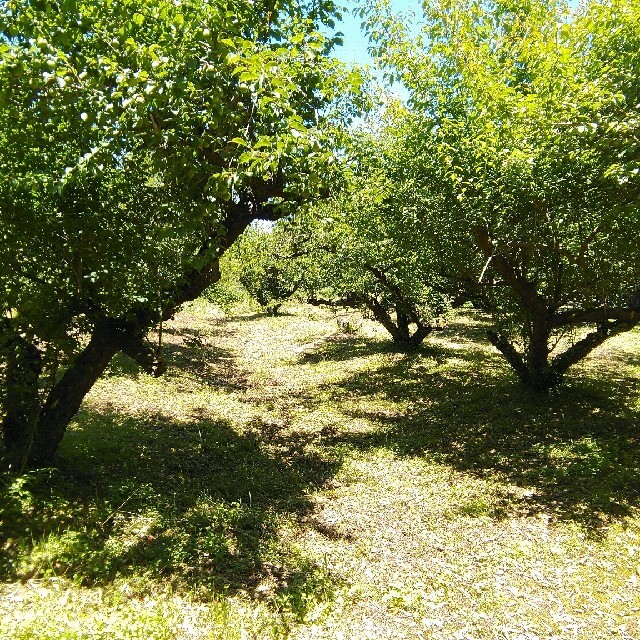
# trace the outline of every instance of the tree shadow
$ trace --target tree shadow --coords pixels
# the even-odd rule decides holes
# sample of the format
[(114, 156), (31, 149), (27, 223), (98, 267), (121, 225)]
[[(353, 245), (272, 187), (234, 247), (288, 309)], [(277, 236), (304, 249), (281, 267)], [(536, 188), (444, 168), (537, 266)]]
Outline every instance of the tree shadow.
[[(243, 370), (236, 366), (236, 354), (231, 350), (221, 347), (214, 343), (219, 336), (233, 337), (236, 332), (216, 324), (214, 334), (186, 327), (168, 328), (164, 330), (165, 338), (159, 352), (160, 357), (167, 366), (168, 370), (166, 375), (171, 376), (176, 372), (185, 373), (197, 378), (204, 384), (222, 389), (233, 390), (240, 390), (246, 387), (247, 376)], [(118, 353), (112, 360), (104, 376), (108, 378), (126, 376), (136, 380), (145, 375), (134, 361), (123, 353)]]
[[(352, 418), (364, 418), (378, 426), (375, 432), (337, 435), (334, 444), (348, 444), (360, 449), (387, 448), (402, 456), (423, 456), (490, 480), (498, 480), (506, 486), (502, 503), (495, 510), (495, 516), (547, 514), (552, 520), (576, 522), (594, 536), (602, 535), (613, 522), (624, 522), (640, 505), (640, 409), (638, 405), (638, 384), (601, 375), (597, 378), (583, 379), (574, 374), (562, 388), (546, 398), (540, 398), (520, 386), (497, 357), (468, 351), (455, 354), (464, 361), (456, 367), (441, 366), (438, 361), (428, 362), (424, 353), (411, 355), (356, 375), (334, 386), (332, 392), (345, 393), (344, 414)], [(357, 408), (349, 409), (348, 398), (355, 393), (359, 398), (372, 396), (405, 401), (411, 409), (399, 416), (368, 409), (366, 403), (359, 403)]]
[(228, 316), (226, 318), (226, 322), (231, 323), (237, 323), (250, 322), (262, 320), (269, 318), (279, 318), (296, 317), (296, 314), (286, 309), (284, 310), (279, 310), (276, 314), (270, 313), (267, 311), (261, 311), (248, 314), (244, 314)]
[(334, 475), (340, 462), (301, 447), (261, 442), (254, 433), (240, 434), (227, 422), (202, 419), (180, 424), (160, 417), (141, 420), (112, 413), (83, 410), (77, 417), (76, 426), (65, 436), (58, 468), (35, 471), (1, 487), (3, 559), (0, 563), (0, 580), (61, 575), (88, 585), (107, 585), (120, 578), (137, 578), (146, 583), (162, 580), (200, 594), (245, 592), (270, 596), (279, 602), (312, 604), (312, 590), (322, 583), (325, 595), (331, 591), (334, 579), (322, 566), (293, 552), (281, 538), (282, 522), (307, 518), (313, 507), (307, 495)]
[(496, 363), (495, 356), (483, 348), (472, 348), (463, 343), (463, 348), (455, 348), (438, 343), (426, 341), (415, 348), (406, 349), (389, 339), (380, 339), (346, 335), (337, 333), (326, 337), (316, 345), (314, 349), (301, 353), (299, 357), (299, 363), (316, 364), (324, 361), (333, 362), (344, 362), (354, 359), (379, 355), (401, 359), (397, 364), (397, 372), (410, 369), (414, 364), (430, 360), (441, 366), (450, 361), (461, 361), (472, 362), (476, 365), (490, 366)]
[(196, 338), (184, 338), (182, 343), (168, 343), (163, 347), (162, 356), (168, 367), (168, 372), (177, 371), (197, 377), (201, 383), (220, 389), (233, 390), (240, 390), (245, 388), (247, 384), (247, 373), (236, 365), (236, 354), (229, 350), (213, 345), (209, 342)]
[(378, 340), (340, 333), (335, 333), (324, 338), (311, 350), (302, 352), (299, 356), (300, 363), (315, 364), (324, 361), (340, 362), (362, 357), (366, 357), (378, 354), (398, 353), (400, 349), (390, 340)]

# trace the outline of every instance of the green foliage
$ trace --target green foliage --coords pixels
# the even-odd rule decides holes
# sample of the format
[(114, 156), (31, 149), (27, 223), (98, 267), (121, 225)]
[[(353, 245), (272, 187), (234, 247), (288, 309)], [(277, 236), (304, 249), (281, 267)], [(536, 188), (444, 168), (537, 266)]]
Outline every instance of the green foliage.
[(284, 225), (278, 224), (271, 229), (250, 228), (241, 239), (236, 248), (237, 256), (242, 265), (242, 272), (239, 277), (240, 282), (257, 302), (271, 313), (276, 314), (279, 307), (296, 292), (300, 285), (296, 272), (293, 268), (292, 262), (295, 258), (291, 240), (286, 234)]
[[(320, 174), (329, 179), (342, 124), (352, 116), (355, 102), (349, 100), (354, 75), (328, 56), (333, 40), (319, 33), (331, 25), (337, 10), (333, 2), (296, 3), (145, 0), (61, 2), (58, 6), (14, 0), (0, 6), (0, 316), (0, 348), (7, 348), (18, 335), (39, 348), (45, 364), (40, 388), (49, 388), (65, 414), (74, 414), (79, 399), (70, 400), (70, 385), (60, 387), (59, 374), (72, 370), (87, 349), (86, 335), (95, 338), (88, 352), (101, 354), (85, 372), (99, 370), (124, 343), (139, 362), (154, 360), (142, 338), (153, 324), (172, 315), (181, 303), (194, 298), (219, 277), (218, 260), (253, 219), (277, 219), (324, 190)], [(90, 388), (92, 377), (78, 371), (75, 389)], [(53, 433), (59, 428), (40, 429), (42, 414), (33, 429)]]
[[(472, 298), (494, 313), (497, 330), (493, 340), (523, 377), (542, 375), (542, 386), (554, 386), (568, 367), (612, 333), (632, 327), (640, 318), (636, 293), (640, 284), (638, 148), (634, 138), (638, 129), (637, 53), (640, 42), (640, 8), (637, 2), (588, 3), (574, 14), (561, 2), (532, 1), (524, 3), (443, 0), (425, 4), (423, 32), (413, 36), (389, 10), (389, 2), (370, 3), (364, 13), (382, 63), (408, 87), (413, 114), (404, 134), (405, 156), (423, 196), (419, 224), (432, 228), (445, 273)], [(579, 325), (598, 323), (598, 331), (549, 360), (555, 344)]]
[(293, 296), (302, 284), (302, 278), (297, 261), (301, 256), (296, 255), (291, 236), (287, 231), (289, 223), (282, 221), (273, 226), (251, 226), (226, 254), (221, 262), (221, 279), (206, 292), (207, 299), (220, 306), (226, 311), (232, 310), (234, 306), (248, 298), (252, 300), (262, 308), (275, 315), (282, 303)]
[[(285, 211), (287, 197), (316, 190), (304, 181), (316, 179), (307, 169), (332, 152), (320, 148), (320, 133), (311, 125), (315, 111), (327, 101), (321, 94), (332, 66), (321, 62), (323, 37), (290, 18), (264, 24), (262, 9), (242, 3), (224, 8), (218, 3), (184, 2), (66, 3), (60, 12), (48, 12), (20, 2), (9, 2), (3, 10), (2, 32), (22, 34), (3, 51), (2, 165), (3, 267), (3, 308), (19, 310), (29, 323), (29, 313), (58, 317), (78, 298), (87, 299), (116, 316), (143, 299), (166, 305), (163, 294), (181, 279), (186, 265), (198, 268), (217, 251), (218, 240), (203, 254), (197, 250), (226, 214), (225, 204), (261, 182), (268, 184), (276, 173), (287, 177), (274, 193)], [(79, 29), (62, 33), (57, 29), (74, 19)], [(263, 41), (265, 28), (281, 45)], [(68, 335), (68, 325), (63, 323), (61, 334)]]
[(246, 288), (241, 284), (240, 279), (243, 272), (244, 266), (239, 256), (236, 243), (222, 258), (220, 262), (220, 280), (205, 290), (203, 296), (206, 300), (220, 308), (226, 314), (230, 314), (245, 307), (252, 307), (255, 303)]

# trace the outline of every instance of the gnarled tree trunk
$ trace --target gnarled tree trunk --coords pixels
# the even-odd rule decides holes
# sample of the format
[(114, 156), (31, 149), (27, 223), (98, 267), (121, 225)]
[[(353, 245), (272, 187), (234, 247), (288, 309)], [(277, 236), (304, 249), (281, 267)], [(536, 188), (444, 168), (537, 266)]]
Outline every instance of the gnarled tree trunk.
[[(524, 352), (520, 353), (507, 337), (494, 331), (488, 331), (489, 341), (501, 352), (523, 383), (537, 393), (545, 393), (559, 384), (570, 367), (580, 361), (611, 336), (630, 330), (640, 323), (640, 297), (636, 293), (630, 296), (628, 306), (620, 308), (579, 309), (559, 311), (559, 284), (552, 300), (548, 300), (537, 291), (535, 284), (526, 278), (521, 271), (515, 268), (508, 258), (500, 254), (486, 228), (478, 227), (475, 231), (476, 242), (491, 265), (515, 295), (526, 319), (524, 325), (526, 340)], [(550, 344), (554, 329), (585, 324), (595, 323), (598, 327), (555, 357), (550, 359)]]
[[(223, 224), (223, 240), (217, 232), (204, 241), (199, 253), (212, 256), (204, 266), (186, 271), (176, 287), (164, 293), (165, 304), (162, 313), (149, 304), (139, 304), (118, 318), (111, 318), (90, 305), (83, 305), (88, 319), (93, 323), (93, 329), (88, 343), (71, 363), (61, 378), (53, 385), (44, 401), (40, 397), (41, 388), (42, 358), (36, 345), (20, 337), (4, 338), (4, 349), (6, 353), (3, 433), (4, 458), (0, 466), (13, 472), (22, 472), (26, 465), (36, 466), (50, 463), (63, 437), (67, 427), (80, 408), (82, 401), (109, 364), (115, 354), (121, 351), (133, 358), (145, 371), (156, 376), (161, 375), (165, 368), (145, 340), (147, 332), (160, 321), (172, 317), (181, 304), (196, 298), (208, 287), (220, 279), (219, 258), (256, 218), (275, 219), (282, 214), (259, 206), (252, 200), (246, 203), (231, 203), (228, 219)], [(211, 253), (211, 244), (216, 242), (217, 252)]]
[(83, 399), (106, 369), (114, 355), (120, 350), (121, 345), (112, 331), (105, 323), (95, 327), (88, 345), (66, 371), (62, 377), (53, 387), (39, 413), (35, 435), (29, 455), (29, 464), (35, 466), (49, 463), (58, 447), (69, 424), (80, 408)]

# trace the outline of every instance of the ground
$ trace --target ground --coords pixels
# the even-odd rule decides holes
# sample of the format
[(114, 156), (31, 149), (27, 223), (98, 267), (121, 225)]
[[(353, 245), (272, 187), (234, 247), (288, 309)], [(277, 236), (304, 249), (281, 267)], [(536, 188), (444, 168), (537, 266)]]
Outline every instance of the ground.
[(229, 317), (198, 301), (164, 327), (164, 352), (172, 370), (158, 381), (139, 372), (126, 358), (117, 359), (90, 395), (63, 441), (58, 467), (31, 473), (1, 487), (0, 638), (225, 638), (370, 638), (497, 639), (640, 639), (640, 332), (611, 340), (570, 375), (564, 388), (541, 400), (524, 390), (483, 336), (486, 320), (471, 311), (461, 313), (416, 353), (398, 354), (375, 326), (359, 317), (338, 318), (330, 311), (299, 305), (274, 318), (259, 314)]

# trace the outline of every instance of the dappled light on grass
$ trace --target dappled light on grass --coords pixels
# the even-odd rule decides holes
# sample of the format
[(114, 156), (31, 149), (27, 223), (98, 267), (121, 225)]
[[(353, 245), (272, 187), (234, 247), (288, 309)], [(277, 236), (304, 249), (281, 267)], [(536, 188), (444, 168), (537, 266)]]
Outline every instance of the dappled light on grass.
[(468, 312), (451, 320), (449, 328), (412, 353), (400, 353), (365, 319), (356, 335), (342, 333), (329, 313), (297, 306), (281, 317), (220, 320), (201, 305), (190, 308), (166, 328), (164, 350), (173, 370), (161, 380), (129, 372), (125, 359), (113, 362), (110, 374), (95, 388), (64, 441), (57, 468), (33, 472), (2, 486), (2, 537), (0, 610), (8, 638), (62, 637), (49, 620), (58, 620), (69, 638), (89, 637), (87, 629), (100, 629), (104, 637), (185, 638), (390, 638), (519, 637), (634, 638), (640, 634), (637, 623), (640, 554), (638, 432), (638, 333), (618, 338), (600, 360), (592, 358), (557, 392), (542, 400), (521, 389), (498, 355), (482, 341), (484, 319)]
[(403, 359), (345, 381), (341, 387), (362, 397), (386, 393), (390, 399), (407, 401), (412, 408), (401, 416), (390, 419), (355, 407), (350, 416), (376, 421), (381, 427), (370, 434), (345, 438), (357, 448), (384, 446), (401, 455), (423, 455), (461, 470), (488, 477), (497, 474), (507, 482), (529, 488), (527, 500), (512, 504), (513, 510), (533, 514), (541, 511), (555, 518), (577, 521), (594, 535), (611, 522), (634, 513), (633, 509), (640, 506), (639, 415), (633, 395), (624, 402), (621, 397), (627, 389), (608, 379), (585, 381), (576, 379), (544, 401), (485, 367), (482, 359), (471, 355), (466, 362), (457, 357), (441, 370), (426, 371), (409, 359)]
[[(85, 585), (104, 585), (119, 577), (141, 575), (156, 581), (169, 577), (176, 588), (194, 588), (203, 595), (257, 588), (263, 578), (265, 562), (278, 556), (274, 541), (288, 514), (307, 512), (310, 507), (305, 494), (331, 474), (332, 464), (299, 454), (292, 464), (263, 453), (254, 437), (241, 437), (226, 424), (201, 422), (181, 425), (153, 421), (148, 423), (112, 414), (84, 413), (78, 419), (79, 428), (70, 434), (63, 451), (60, 469), (35, 472), (5, 489), (9, 504), (7, 535), (15, 541), (10, 545), (3, 570), (5, 577), (64, 576)], [(285, 579), (277, 588), (288, 589)]]

